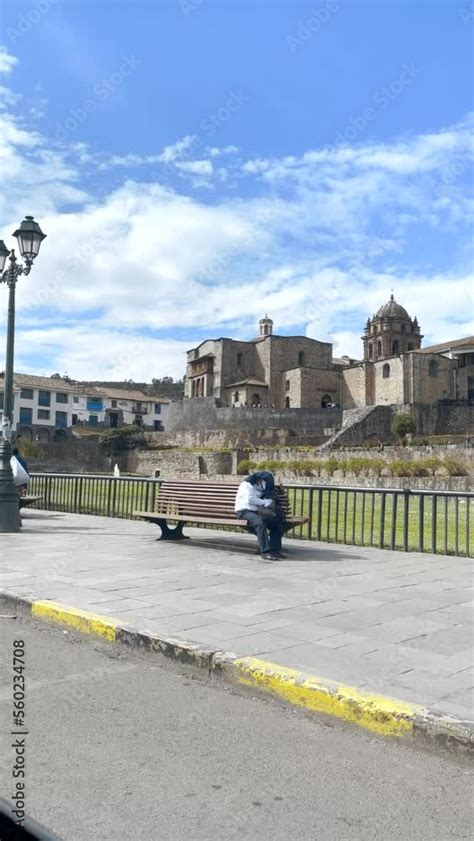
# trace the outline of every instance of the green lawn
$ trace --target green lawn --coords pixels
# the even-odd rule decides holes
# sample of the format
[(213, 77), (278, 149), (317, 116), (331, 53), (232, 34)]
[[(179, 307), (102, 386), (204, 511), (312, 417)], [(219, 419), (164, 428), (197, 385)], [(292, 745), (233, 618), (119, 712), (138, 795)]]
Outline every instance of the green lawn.
[[(296, 516), (311, 516), (311, 523), (294, 530), (292, 536), (330, 542), (404, 549), (404, 494), (386, 494), (383, 533), (381, 528), (383, 495), (379, 493), (344, 490), (299, 488), (289, 485), (287, 489), (292, 512)], [(32, 477), (29, 493), (43, 496), (42, 506), (50, 510), (131, 518), (134, 510), (154, 510), (154, 500), (159, 492), (159, 485), (147, 479), (96, 477), (64, 477), (41, 475)], [(420, 496), (415, 493), (407, 497), (408, 513), (407, 549), (412, 550), (474, 556), (474, 507), (467, 496), (443, 497), (424, 496), (420, 511)], [(435, 530), (433, 530), (433, 506), (436, 506)]]

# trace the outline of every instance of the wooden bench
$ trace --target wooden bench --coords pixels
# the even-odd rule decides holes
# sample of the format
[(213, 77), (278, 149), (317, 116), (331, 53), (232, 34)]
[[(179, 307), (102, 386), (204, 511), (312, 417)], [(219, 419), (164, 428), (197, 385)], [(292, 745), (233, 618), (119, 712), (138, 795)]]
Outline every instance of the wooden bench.
[[(185, 480), (164, 480), (159, 486), (155, 512), (134, 511), (135, 517), (157, 524), (161, 528), (161, 540), (181, 540), (187, 538), (183, 533), (183, 528), (186, 523), (198, 526), (214, 525), (219, 526), (229, 526), (236, 529), (241, 528), (252, 531), (246, 520), (238, 520), (235, 515), (234, 506), (238, 485), (234, 483)], [(277, 486), (276, 490), (280, 504), (285, 512), (285, 520), (282, 529), (286, 532), (309, 521), (309, 517), (296, 517), (292, 516), (286, 491), (282, 486)], [(170, 527), (169, 522), (177, 523), (174, 527)]]
[(19, 497), (19, 508), (27, 507), (43, 499), (43, 496), (30, 496), (27, 495)]

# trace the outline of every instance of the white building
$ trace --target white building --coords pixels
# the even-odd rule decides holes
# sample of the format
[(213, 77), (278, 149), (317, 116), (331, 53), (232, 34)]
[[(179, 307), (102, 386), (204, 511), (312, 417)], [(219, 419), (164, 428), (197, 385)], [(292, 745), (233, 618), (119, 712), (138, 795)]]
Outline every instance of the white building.
[[(45, 442), (66, 434), (69, 428), (85, 425), (91, 428), (118, 427), (125, 425), (138, 425), (149, 431), (165, 431), (170, 399), (159, 397), (151, 397), (137, 390), (86, 387), (55, 377), (50, 378), (23, 374), (14, 374), (13, 430), (23, 436)], [(3, 412), (4, 380), (3, 374), (0, 378), (0, 421)]]

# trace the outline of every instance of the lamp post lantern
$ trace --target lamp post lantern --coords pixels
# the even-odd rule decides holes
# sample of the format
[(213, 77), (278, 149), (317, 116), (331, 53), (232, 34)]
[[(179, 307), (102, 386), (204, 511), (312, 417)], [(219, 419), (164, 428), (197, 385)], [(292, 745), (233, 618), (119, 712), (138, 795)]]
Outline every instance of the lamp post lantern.
[[(3, 412), (0, 445), (0, 532), (17, 532), (21, 526), (18, 496), (13, 481), (13, 476), (10, 462), (12, 453), (11, 444), (13, 417), (14, 340), (15, 316), (15, 292), (17, 280), (22, 274), (26, 275), (30, 273), (34, 260), (38, 254), (41, 243), (46, 236), (32, 216), (26, 216), (20, 226), (14, 233), (24, 264), (18, 264), (14, 250), (10, 251), (0, 239), (0, 283), (5, 283), (9, 289), (7, 335), (5, 367)], [(5, 269), (7, 258), (9, 263)]]

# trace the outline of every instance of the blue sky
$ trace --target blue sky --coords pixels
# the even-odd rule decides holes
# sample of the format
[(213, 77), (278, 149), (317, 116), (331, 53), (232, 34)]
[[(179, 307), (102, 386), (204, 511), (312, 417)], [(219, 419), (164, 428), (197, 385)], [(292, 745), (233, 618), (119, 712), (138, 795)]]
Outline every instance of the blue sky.
[[(252, 337), (265, 310), (274, 318), (276, 332), (306, 334), (335, 344), (335, 354), (360, 355), (360, 336), (366, 318), (393, 293), (419, 321), (428, 343), (472, 334), (472, 71), (470, 56), (474, 23), (474, 7), (469, 2), (293, 2), (181, 0), (137, 2), (36, 0), (32, 3), (8, 2), (2, 6), (2, 152), (6, 175), (1, 201), (2, 237), (11, 243), (11, 228), (26, 212), (36, 215), (48, 235), (33, 273), (19, 284), (17, 369), (46, 373), (67, 371), (71, 376), (146, 379), (167, 374), (183, 375), (185, 350), (208, 336)], [(0, 304), (3, 325), (6, 301), (3, 294)]]

